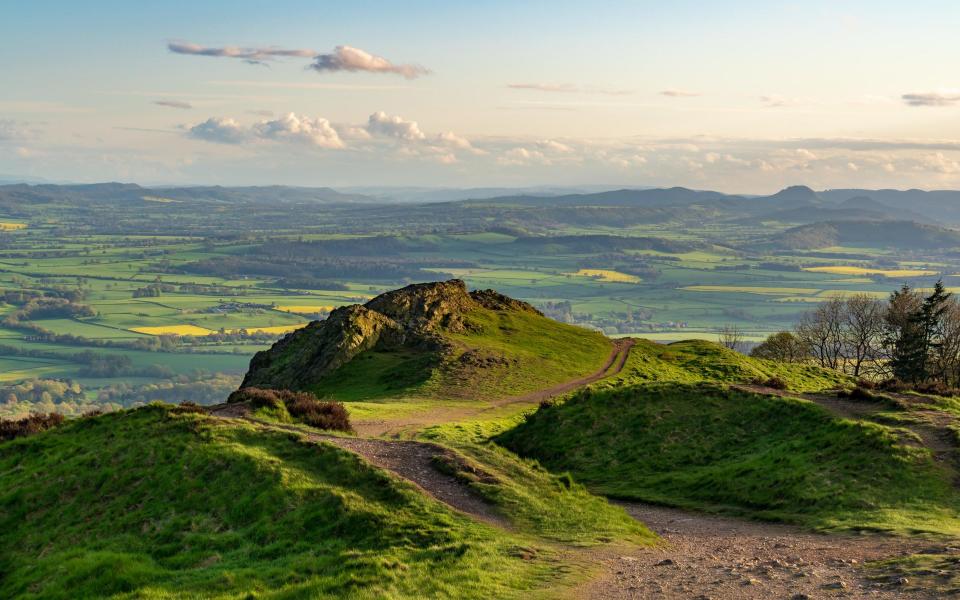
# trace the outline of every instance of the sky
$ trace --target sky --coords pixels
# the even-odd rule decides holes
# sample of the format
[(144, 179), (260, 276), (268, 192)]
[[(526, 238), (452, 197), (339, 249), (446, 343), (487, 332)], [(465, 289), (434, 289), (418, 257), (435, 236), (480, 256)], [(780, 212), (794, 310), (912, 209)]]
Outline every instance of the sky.
[(960, 189), (960, 4), (953, 0), (662, 1), (282, 2), (75, 2), (35, 0), (3, 3), (0, 29), (0, 178), (79, 182), (122, 181), (152, 185), (173, 184), (450, 187), (568, 185), (681, 186), (741, 193), (768, 193), (786, 186)]

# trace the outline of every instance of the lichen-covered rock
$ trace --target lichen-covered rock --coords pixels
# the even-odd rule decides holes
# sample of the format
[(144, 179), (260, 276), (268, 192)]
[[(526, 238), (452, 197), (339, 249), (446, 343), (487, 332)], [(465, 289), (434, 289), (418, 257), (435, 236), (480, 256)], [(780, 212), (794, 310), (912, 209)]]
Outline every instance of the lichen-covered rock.
[(363, 305), (352, 305), (335, 309), (325, 321), (314, 321), (304, 328), (287, 335), (268, 350), (257, 353), (241, 386), (259, 386), (297, 390), (306, 389), (314, 385), (324, 376), (334, 371), (366, 350), (406, 348), (440, 353), (449, 346), (443, 337), (443, 332), (463, 332), (471, 326), (465, 316), (474, 309), (537, 311), (528, 304), (508, 298), (490, 290), (468, 293), (465, 283), (459, 279), (441, 282), (416, 284), (380, 295)]

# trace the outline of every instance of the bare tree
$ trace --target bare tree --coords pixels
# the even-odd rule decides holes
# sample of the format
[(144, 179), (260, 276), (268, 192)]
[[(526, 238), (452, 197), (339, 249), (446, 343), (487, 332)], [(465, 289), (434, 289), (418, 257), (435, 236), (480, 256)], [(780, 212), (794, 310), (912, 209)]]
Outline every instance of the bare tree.
[(843, 351), (844, 347), (843, 330), (845, 303), (842, 298), (833, 298), (821, 304), (815, 309), (803, 315), (796, 328), (796, 334), (811, 355), (821, 366), (834, 369), (839, 369), (843, 367), (844, 359)]
[(727, 348), (739, 352), (743, 346), (744, 340), (744, 334), (741, 328), (734, 324), (727, 324), (720, 328), (719, 339), (721, 344)]
[(845, 299), (842, 313), (841, 334), (843, 341), (843, 360), (853, 376), (860, 377), (866, 369), (872, 369), (881, 355), (881, 348), (884, 329), (884, 319), (885, 307), (882, 302), (865, 294), (857, 294)]
[(938, 329), (938, 344), (932, 348), (932, 374), (936, 380), (943, 382), (947, 386), (956, 387), (960, 386), (960, 303), (955, 297), (948, 302), (946, 309), (941, 317)]

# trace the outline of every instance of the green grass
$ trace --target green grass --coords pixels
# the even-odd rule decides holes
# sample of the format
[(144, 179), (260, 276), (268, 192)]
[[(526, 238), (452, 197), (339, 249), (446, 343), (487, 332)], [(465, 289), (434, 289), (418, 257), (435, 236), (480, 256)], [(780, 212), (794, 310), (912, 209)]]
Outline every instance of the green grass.
[(496, 479), (496, 483), (471, 482), (471, 485), (510, 516), (516, 526), (537, 535), (572, 544), (587, 545), (622, 539), (648, 544), (655, 539), (654, 535), (642, 525), (627, 516), (621, 508), (610, 505), (606, 500), (593, 495), (567, 474), (553, 474), (535, 461), (520, 458), (512, 452), (492, 442), (491, 437), (516, 424), (521, 417), (513, 416), (505, 418), (460, 424), (448, 424), (431, 427), (422, 432), (420, 438), (440, 443), (456, 450)]
[[(309, 443), (290, 433), (275, 433), (155, 406), (75, 421), (58, 430), (0, 445), (0, 596), (13, 598), (233, 598), (256, 597), (297, 598), (465, 598), (518, 597), (556, 585), (563, 575), (556, 568), (554, 547), (522, 533), (508, 533), (468, 519), (348, 453), (329, 445)], [(555, 497), (573, 498), (552, 508), (589, 514), (603, 503), (577, 487), (571, 491), (539, 472), (537, 480), (556, 489), (542, 501), (549, 506)], [(607, 536), (628, 535), (643, 540), (642, 529), (607, 507)]]
[(689, 383), (657, 383), (622, 387), (607, 386), (581, 392), (564, 403), (538, 411), (521, 424), (495, 438), (497, 442), (556, 471), (567, 470), (592, 490), (610, 496), (796, 523), (817, 529), (862, 529), (960, 535), (960, 499), (947, 469), (935, 462), (927, 449), (904, 443), (903, 437), (890, 427), (870, 422), (857, 422), (836, 418), (813, 402), (737, 392), (717, 385)]
[(809, 364), (785, 363), (755, 359), (705, 340), (687, 340), (666, 345), (642, 339), (636, 342), (621, 373), (598, 384), (598, 386), (617, 386), (658, 382), (692, 383), (706, 381), (721, 383), (748, 383), (755, 379), (768, 379), (775, 376), (783, 379), (792, 391), (816, 391), (838, 387), (848, 383), (848, 378), (834, 371), (820, 368)]

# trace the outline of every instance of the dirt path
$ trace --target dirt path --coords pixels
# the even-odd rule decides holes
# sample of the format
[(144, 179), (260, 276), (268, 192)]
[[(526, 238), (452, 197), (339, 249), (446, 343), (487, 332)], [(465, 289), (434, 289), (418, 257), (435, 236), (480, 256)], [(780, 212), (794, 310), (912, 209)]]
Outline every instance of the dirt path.
[(662, 547), (633, 551), (629, 555), (608, 557), (605, 562), (605, 574), (576, 590), (575, 597), (585, 599), (750, 599), (891, 598), (937, 598), (937, 594), (909, 589), (909, 580), (902, 582), (898, 574), (888, 575), (879, 581), (870, 579), (863, 562), (902, 556), (923, 551), (943, 552), (943, 543), (878, 536), (850, 536), (813, 534), (791, 526), (752, 522), (639, 504), (622, 504), (628, 512), (662, 536), (665, 542)]
[(476, 519), (504, 529), (510, 529), (510, 524), (473, 490), (468, 485), (449, 474), (441, 472), (434, 464), (435, 459), (456, 460), (456, 456), (449, 450), (431, 443), (405, 440), (391, 440), (345, 437), (313, 433), (299, 427), (267, 422), (249, 416), (245, 406), (241, 404), (222, 404), (210, 408), (210, 414), (220, 418), (233, 418), (240, 419), (266, 430), (280, 430), (296, 433), (315, 443), (329, 443), (361, 456), (369, 462), (393, 473), (413, 484), (426, 494), (458, 511), (469, 515)]
[(604, 364), (598, 371), (586, 376), (558, 384), (549, 388), (517, 396), (509, 397), (485, 403), (479, 407), (434, 407), (429, 412), (419, 413), (398, 419), (388, 420), (364, 420), (355, 422), (354, 426), (360, 436), (367, 437), (392, 436), (399, 437), (410, 431), (441, 423), (462, 421), (508, 406), (518, 404), (534, 404), (569, 392), (604, 378), (620, 373), (624, 367), (631, 348), (635, 345), (635, 340), (627, 338), (614, 341), (612, 351)]
[[(378, 427), (358, 427), (361, 437), (353, 438), (312, 433), (297, 427), (271, 423), (249, 417), (247, 406), (240, 404), (221, 404), (209, 408), (208, 413), (216, 417), (242, 419), (265, 429), (292, 431), (302, 435), (311, 441), (331, 443), (361, 456), (373, 464), (390, 471), (414, 484), (427, 494), (453, 508), (490, 524), (503, 528), (510, 528), (509, 523), (467, 485), (453, 476), (438, 470), (434, 464), (437, 459), (456, 460), (452, 452), (438, 445), (418, 441), (377, 439), (369, 436), (386, 432)], [(623, 369), (634, 340), (616, 340), (610, 355), (602, 368), (593, 374), (528, 394), (504, 399), (477, 409), (463, 409), (454, 416), (445, 411), (436, 411), (397, 423), (389, 422), (394, 427), (426, 426), (472, 416), (493, 408), (518, 403), (533, 403), (562, 394), (619, 372)]]

